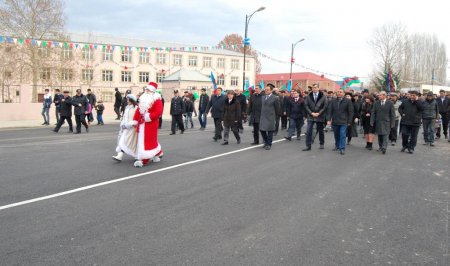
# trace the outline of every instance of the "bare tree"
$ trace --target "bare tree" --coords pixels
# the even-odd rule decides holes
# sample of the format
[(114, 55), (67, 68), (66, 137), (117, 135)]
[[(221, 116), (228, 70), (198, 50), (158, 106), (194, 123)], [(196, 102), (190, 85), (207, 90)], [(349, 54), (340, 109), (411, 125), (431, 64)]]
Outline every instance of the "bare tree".
[[(231, 50), (236, 50), (242, 53), (244, 52), (244, 49), (242, 45), (243, 43), (243, 37), (238, 34), (234, 33), (232, 34), (226, 35), (223, 40), (219, 42), (219, 46), (223, 46), (224, 45), (229, 47), (231, 48), (227, 48)], [(262, 71), (262, 66), (258, 56), (257, 52), (248, 47), (247, 46), (246, 53), (248, 55), (252, 55), (255, 59), (255, 73), (258, 74)], [(236, 49), (232, 49), (233, 45), (235, 45)]]
[[(65, 20), (63, 12), (64, 8), (63, 1), (59, 0), (4, 0), (0, 2), (0, 34), (35, 40), (50, 39), (65, 40), (64, 30)], [(49, 62), (53, 57), (48, 55), (54, 50), (44, 47), (40, 47), (31, 43), (22, 46), (21, 52), (23, 53), (23, 63), (28, 69), (31, 74), (31, 79), (33, 87), (33, 101), (35, 101), (37, 96), (37, 86), (42, 75), (42, 69), (47, 67)]]

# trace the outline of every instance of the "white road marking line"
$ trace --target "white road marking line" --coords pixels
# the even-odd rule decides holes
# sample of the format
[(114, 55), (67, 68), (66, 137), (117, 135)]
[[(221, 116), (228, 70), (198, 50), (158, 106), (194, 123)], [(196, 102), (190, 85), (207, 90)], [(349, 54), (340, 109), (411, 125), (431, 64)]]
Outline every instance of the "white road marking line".
[[(204, 158), (183, 163), (159, 169), (146, 172), (125, 177), (82, 187), (75, 189), (53, 194), (41, 197), (23, 201), (11, 204), (0, 206), (0, 211), (3, 210), (12, 208), (33, 203), (46, 200), (55, 198), (70, 194), (87, 190), (94, 188), (103, 186), (128, 180), (147, 175), (149, 175), (169, 170), (210, 160), (222, 157), (229, 155), (246, 151), (257, 148), (263, 145), (257, 145), (255, 146), (249, 147), (237, 150), (216, 155)], [(275, 143), (285, 141), (285, 139), (281, 139), (272, 142)]]

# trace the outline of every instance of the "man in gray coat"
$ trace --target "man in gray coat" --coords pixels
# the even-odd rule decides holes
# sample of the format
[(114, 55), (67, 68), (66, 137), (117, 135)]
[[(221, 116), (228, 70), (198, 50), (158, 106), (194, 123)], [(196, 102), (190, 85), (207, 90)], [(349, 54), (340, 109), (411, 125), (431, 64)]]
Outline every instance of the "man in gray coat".
[(278, 96), (272, 94), (273, 88), (272, 84), (268, 84), (265, 89), (265, 95), (263, 96), (262, 103), (260, 122), (259, 124), (262, 137), (263, 137), (264, 144), (263, 148), (270, 151), (272, 144), (273, 134), (276, 129), (276, 122), (277, 116), (280, 112), (280, 107), (279, 100)]
[(379, 95), (379, 101), (376, 102), (372, 111), (370, 124), (375, 127), (375, 131), (378, 136), (379, 151), (380, 151), (385, 155), (388, 143), (388, 137), (391, 131), (391, 129), (395, 127), (395, 111), (394, 104), (390, 101), (386, 99), (387, 97), (386, 92), (382, 91)]

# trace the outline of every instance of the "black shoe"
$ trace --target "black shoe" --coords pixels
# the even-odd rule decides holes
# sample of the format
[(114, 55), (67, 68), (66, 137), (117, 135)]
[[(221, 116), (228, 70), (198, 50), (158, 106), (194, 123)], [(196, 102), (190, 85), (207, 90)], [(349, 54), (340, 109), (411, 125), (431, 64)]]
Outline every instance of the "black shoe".
[(271, 150), (271, 145), (267, 145), (266, 147), (265, 145), (265, 150)]
[(408, 153), (410, 154), (413, 154), (414, 152), (414, 150), (412, 149), (408, 149)]
[(369, 151), (372, 151), (373, 149), (372, 145), (371, 147), (370, 145), (368, 148)]
[(66, 133), (73, 133), (73, 130), (70, 130)]
[(386, 149), (382, 149), (382, 154), (386, 154)]
[(46, 125), (48, 123), (44, 122), (44, 123), (40, 125)]
[(430, 143), (430, 146), (433, 147), (435, 146), (434, 143)]
[(240, 144), (241, 142), (241, 140), (239, 138), (237, 141), (237, 144)]
[(344, 150), (340, 150), (340, 154), (343, 155), (345, 155), (345, 151)]
[(402, 146), (401, 152), (405, 152), (407, 148), (403, 147)]
[(259, 145), (259, 142), (253, 142), (249, 145)]
[(168, 135), (175, 135), (177, 133), (174, 132), (172, 132)]
[(221, 140), (223, 138), (220, 136), (216, 139)]
[(229, 144), (228, 141), (224, 141), (221, 145), (228, 145)]
[(218, 139), (215, 137), (212, 138), (216, 143)]
[(51, 124), (47, 123), (46, 122), (45, 126), (49, 126)]
[(86, 128), (86, 133), (89, 133), (89, 128)]
[(286, 140), (291, 141), (293, 139), (290, 137), (285, 137)]
[(321, 147), (319, 149), (323, 150), (324, 149), (324, 145), (323, 144), (319, 146)]
[(301, 136), (297, 136), (297, 140), (300, 141), (301, 140)]
[(54, 129), (52, 130), (50, 130), (56, 133), (58, 133), (58, 130)]
[(181, 130), (180, 134), (184, 134), (184, 131), (186, 130)]
[(311, 147), (307, 147), (307, 148), (302, 149), (302, 151), (310, 151), (311, 149)]

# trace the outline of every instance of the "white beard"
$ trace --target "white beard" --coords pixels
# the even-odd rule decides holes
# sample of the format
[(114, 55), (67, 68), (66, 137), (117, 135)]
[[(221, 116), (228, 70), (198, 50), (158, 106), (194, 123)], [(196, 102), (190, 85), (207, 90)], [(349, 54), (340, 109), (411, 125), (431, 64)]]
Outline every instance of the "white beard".
[(139, 99), (139, 105), (140, 113), (143, 114), (144, 114), (149, 111), (147, 110), (152, 107), (153, 103), (157, 100), (161, 98), (161, 96), (157, 93), (150, 94), (146, 93), (145, 93), (141, 95)]

